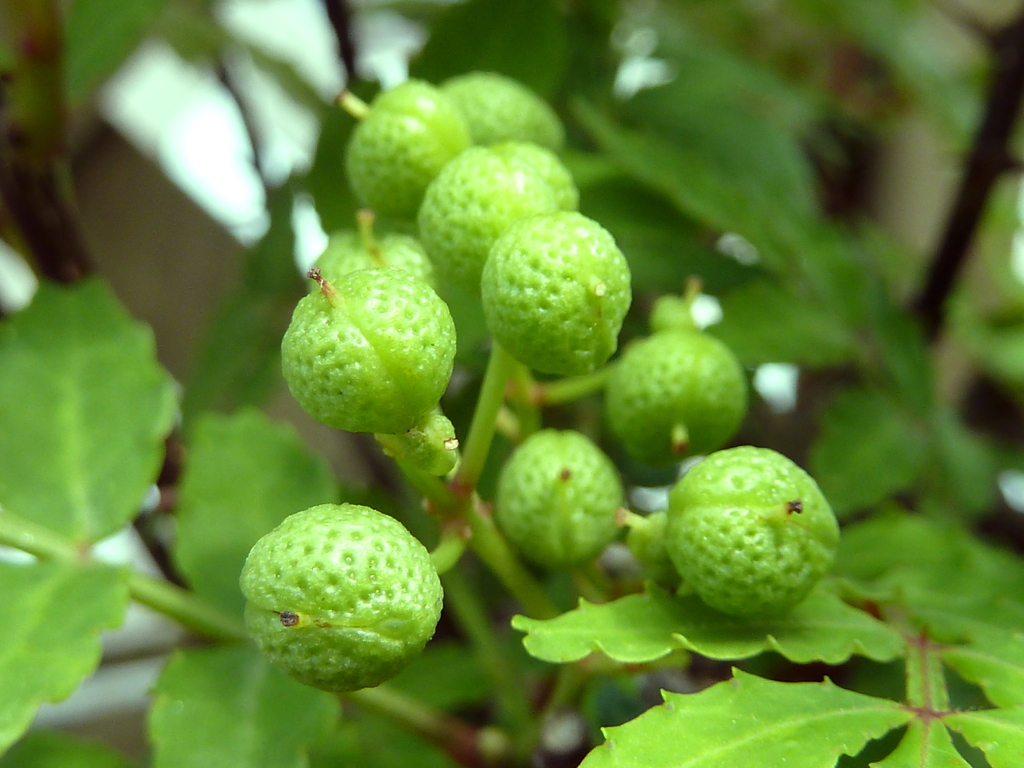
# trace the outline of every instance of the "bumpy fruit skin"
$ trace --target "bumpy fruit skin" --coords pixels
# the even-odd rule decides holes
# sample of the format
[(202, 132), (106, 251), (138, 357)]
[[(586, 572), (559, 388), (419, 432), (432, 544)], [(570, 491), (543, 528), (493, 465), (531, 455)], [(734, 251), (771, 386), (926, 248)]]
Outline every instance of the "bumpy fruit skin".
[(253, 546), (241, 573), (240, 586), (246, 598), (245, 623), (252, 638), (274, 664), (303, 683), (326, 691), (350, 691), (381, 684), (410, 663), (433, 635), (442, 607), (442, 586), (426, 549), (399, 522), (371, 508), (349, 504), (323, 504), (290, 516)]
[[(391, 267), (403, 270), (422, 280), (435, 288), (434, 268), (422, 245), (412, 236), (391, 233), (378, 238), (378, 254), (372, 254), (366, 247), (359, 233), (349, 230), (331, 234), (325, 249), (314, 264), (321, 270), (323, 278), (333, 283), (350, 272), (381, 267)], [(310, 281), (312, 288), (318, 290), (320, 286), (314, 281)]]
[(771, 450), (746, 446), (713, 453), (688, 472), (671, 491), (667, 532), (667, 550), (682, 578), (708, 605), (727, 614), (749, 617), (780, 616), (803, 600), (833, 562), (839, 538), (839, 528), (831, 508), (813, 479), (789, 459)]
[(369, 114), (356, 126), (347, 149), (346, 164), (349, 180), (357, 196), (380, 215), (402, 219), (413, 219), (428, 185), (444, 165), (470, 145), (469, 133), (461, 114), (447, 96), (428, 83), (412, 80), (380, 94), (372, 103)]
[(420, 235), (428, 254), (445, 278), (475, 290), (478, 288), (484, 264), (494, 243), (514, 222), (528, 216), (559, 211), (561, 197), (574, 207), (579, 198), (570, 176), (553, 155), (540, 147), (518, 144), (504, 144), (494, 147), (472, 147), (450, 162), (428, 187), (417, 217)]
[(520, 445), (503, 468), (499, 478), (495, 501), (495, 520), (508, 538), (525, 557), (541, 565), (554, 568), (581, 563), (597, 556), (617, 535), (616, 511), (622, 503), (623, 489), (614, 465), (589, 439), (577, 432), (546, 429), (533, 434)]
[(495, 340), (526, 366), (542, 372), (564, 375), (583, 374), (604, 363), (616, 349), (619, 330), (631, 301), (629, 267), (610, 234), (597, 223), (577, 213), (565, 212), (520, 220), (495, 242), (484, 268), (481, 285), (483, 306), (487, 324)]
[(399, 433), (407, 431), (438, 402), (451, 377), (456, 346), (455, 327), (448, 307), (428, 285), (403, 270), (389, 268), (350, 272), (328, 287), (309, 294), (298, 303), (282, 342), (282, 371), (292, 395), (311, 416), (329, 426), (355, 432)]
[(661, 331), (628, 347), (612, 372), (605, 389), (605, 407), (609, 428), (636, 460), (656, 465), (677, 461), (685, 455), (706, 453), (718, 448), (733, 436), (744, 418), (747, 406), (747, 383), (742, 367), (729, 348), (717, 339), (697, 331), (669, 329)]
[(486, 72), (472, 72), (446, 80), (440, 88), (456, 105), (466, 120), (474, 143), (486, 145), (509, 141), (531, 141), (554, 151), (560, 150), (564, 143), (564, 130), (560, 120), (549, 105), (525, 86), (514, 80), (496, 73)]

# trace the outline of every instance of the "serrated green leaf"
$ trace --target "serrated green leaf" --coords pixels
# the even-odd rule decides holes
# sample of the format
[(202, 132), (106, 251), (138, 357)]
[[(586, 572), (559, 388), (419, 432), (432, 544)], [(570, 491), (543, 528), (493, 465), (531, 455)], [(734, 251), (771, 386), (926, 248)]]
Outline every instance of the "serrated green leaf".
[(946, 648), (941, 653), (943, 660), (963, 678), (980, 686), (993, 704), (1001, 707), (1024, 706), (1024, 634), (1012, 631), (974, 632), (969, 642), (965, 645)]
[(388, 686), (408, 694), (427, 705), (441, 709), (451, 710), (461, 706), (478, 703), (486, 699), (490, 693), (490, 683), (482, 668), (476, 655), (458, 642), (431, 642), (412, 663), (388, 682)]
[(164, 454), (164, 440), (171, 427), (176, 402), (170, 379), (156, 361), (151, 329), (131, 319), (103, 281), (89, 278), (69, 288), (44, 283), (30, 305), (0, 326), (0, 446), (0, 503), (16, 513), (83, 543), (94, 542), (118, 530), (135, 515), (149, 485), (154, 481)]
[(625, 725), (604, 729), (607, 741), (588, 755), (580, 768), (613, 768), (619, 766), (710, 768), (777, 768), (786, 764), (806, 768), (832, 768), (840, 755), (857, 753), (869, 741), (912, 719), (913, 715), (896, 703), (844, 690), (827, 681), (823, 683), (782, 683), (766, 680), (736, 670), (734, 678), (693, 695), (664, 693), (665, 703)]
[(795, 295), (778, 284), (759, 279), (740, 286), (720, 297), (723, 313), (723, 320), (708, 331), (724, 341), (744, 364), (752, 366), (770, 362), (790, 362), (809, 367), (836, 365), (850, 359), (855, 350), (853, 333), (834, 312), (812, 300)]
[(171, 658), (155, 686), (156, 697), (149, 719), (150, 734), (154, 745), (153, 768), (300, 768), (306, 765), (304, 747), (324, 734), (337, 714), (336, 701), (328, 694), (302, 685), (274, 668), (250, 645), (180, 650)]
[(0, 761), (0, 768), (130, 768), (131, 764), (124, 756), (99, 742), (87, 741), (64, 733), (51, 731), (36, 731), (30, 733), (13, 747)]
[(80, 566), (51, 562), (20, 566), (0, 562), (0, 593), (3, 597), (4, 631), (0, 633), (0, 701), (0, 755), (28, 728), (39, 705), (44, 702), (56, 702), (68, 697), (99, 664), (101, 653), (100, 633), (121, 624), (128, 602), (128, 590), (122, 571), (105, 566)]
[(963, 735), (970, 744), (982, 750), (993, 768), (1019, 768), (1024, 751), (1024, 707), (1016, 708), (954, 714), (942, 719), (945, 724)]
[(306, 288), (294, 263), (294, 233), (291, 221), (293, 198), (290, 190), (282, 189), (269, 202), (270, 228), (261, 241), (247, 252), (243, 269), (242, 284), (222, 302), (202, 342), (192, 371), (186, 382), (182, 408), (187, 429), (196, 416), (207, 410), (231, 412), (245, 405), (260, 405), (282, 382), (280, 370), (280, 343), (295, 306)]
[(73, 103), (83, 102), (96, 87), (122, 63), (138, 44), (165, 4), (167, 0), (76, 0), (71, 5), (66, 24), (66, 88), (68, 100)]
[[(475, 70), (497, 72), (514, 78), (545, 97), (554, 92), (561, 80), (567, 63), (568, 47), (566, 28), (557, 3), (552, 0), (471, 0), (453, 6), (433, 24), (426, 45), (411, 65), (411, 76), (438, 83), (447, 78)], [(523, 41), (529, 41), (529, 54), (524, 56)]]
[(857, 389), (849, 389), (838, 394), (822, 416), (820, 434), (812, 446), (809, 458), (810, 470), (838, 516), (872, 506), (911, 486), (917, 479), (924, 465), (926, 446), (924, 434), (890, 399), (880, 392)]
[(970, 764), (959, 754), (952, 742), (949, 733), (938, 719), (914, 720), (896, 749), (883, 760), (871, 764), (873, 768), (971, 768)]
[(187, 467), (180, 484), (175, 562), (196, 592), (217, 606), (240, 613), (245, 603), (237, 583), (244, 561), (255, 542), (289, 515), (318, 504), (337, 501), (338, 491), (330, 470), (323, 460), (309, 453), (292, 429), (271, 423), (261, 412), (251, 409), (230, 417), (207, 413), (195, 424)]
[(904, 647), (901, 635), (865, 613), (847, 605), (826, 588), (820, 587), (786, 616), (778, 619), (741, 619), (716, 612), (693, 595), (676, 597), (651, 584), (645, 594), (631, 595), (608, 603), (595, 605), (581, 600), (578, 608), (552, 620), (537, 620), (518, 615), (512, 619), (513, 628), (528, 633), (522, 642), (530, 654), (545, 661), (560, 663), (574, 662), (597, 650), (622, 663), (640, 663), (656, 660), (679, 648), (694, 651), (710, 658), (728, 660), (746, 658), (771, 649), (799, 664), (817, 660), (836, 665), (857, 654), (881, 661), (897, 657)]

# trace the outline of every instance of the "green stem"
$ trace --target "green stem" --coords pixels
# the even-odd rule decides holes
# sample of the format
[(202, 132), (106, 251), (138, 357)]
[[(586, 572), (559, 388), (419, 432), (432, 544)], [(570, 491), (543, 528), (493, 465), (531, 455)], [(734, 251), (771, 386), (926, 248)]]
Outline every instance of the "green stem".
[[(176, 620), (181, 624), (211, 639), (231, 641), (244, 640), (247, 636), (244, 626), (233, 617), (207, 603), (191, 592), (171, 583), (129, 570), (128, 577), (129, 593), (134, 600)], [(54, 560), (76, 564), (91, 563), (91, 550), (87, 547), (79, 547), (69, 539), (44, 527), (0, 509), (0, 544), (14, 547), (45, 560)]]
[(480, 503), (472, 503), (466, 511), (472, 534), (470, 546), (519, 602), (526, 613), (535, 618), (555, 618), (560, 612), (542, 587), (516, 556), (496, 526), (490, 515), (482, 510)]
[(923, 631), (915, 635), (907, 635), (908, 653), (906, 661), (906, 692), (908, 704), (932, 714), (942, 713), (949, 709), (949, 699), (939, 647), (931, 641)]
[(469, 766), (492, 765), (503, 761), (510, 751), (511, 741), (503, 732), (495, 728), (477, 728), (447, 713), (429, 707), (394, 690), (386, 685), (346, 693), (346, 698), (363, 708), (381, 715), (442, 748), (460, 765)]
[(446, 573), (456, 566), (468, 545), (467, 536), (454, 527), (449, 527), (443, 532), (440, 540), (435, 548), (431, 552), (431, 558), (434, 566), (439, 575)]
[(452, 484), (459, 493), (469, 496), (475, 488), (486, 461), (494, 434), (498, 413), (504, 401), (505, 388), (516, 362), (497, 342), (492, 342), (492, 348), (466, 442), (461, 465)]
[(538, 384), (539, 390), (537, 397), (540, 403), (545, 406), (565, 403), (580, 399), (603, 389), (616, 364), (612, 363), (604, 366), (590, 373), (570, 378)]
[(350, 115), (358, 120), (364, 119), (369, 113), (371, 108), (368, 104), (346, 89), (342, 91), (337, 100), (339, 105)]
[(0, 507), (0, 544), (16, 548), (45, 560), (56, 560), (64, 562), (79, 563), (88, 562), (90, 554), (88, 548), (80, 548), (67, 538), (33, 522), (17, 516)]
[(403, 459), (395, 459), (397, 465), (410, 484), (427, 500), (437, 513), (444, 517), (450, 516), (459, 507), (460, 501), (445, 482), (440, 478), (427, 473)]
[(517, 362), (512, 370), (512, 376), (515, 386), (513, 393), (513, 402), (520, 426), (519, 435), (520, 442), (541, 429), (541, 417), (539, 405), (539, 386), (526, 366)]
[(128, 578), (129, 591), (133, 599), (142, 604), (174, 619), (184, 626), (210, 639), (225, 641), (239, 641), (248, 639), (244, 625), (229, 614), (206, 603), (194, 594), (167, 581), (131, 571)]
[(494, 631), (492, 623), (473, 586), (462, 572), (454, 571), (445, 575), (442, 580), (447, 603), (452, 609), (455, 621), (471, 643), (496, 693), (503, 722), (511, 732), (517, 734), (517, 742), (532, 745), (533, 739), (524, 738), (534, 730), (530, 704), (522, 684), (522, 678), (508, 654), (504, 653)]
[(579, 663), (561, 665), (557, 670), (554, 686), (541, 714), (542, 722), (550, 717), (563, 708), (573, 705), (582, 693), (589, 676), (584, 666)]

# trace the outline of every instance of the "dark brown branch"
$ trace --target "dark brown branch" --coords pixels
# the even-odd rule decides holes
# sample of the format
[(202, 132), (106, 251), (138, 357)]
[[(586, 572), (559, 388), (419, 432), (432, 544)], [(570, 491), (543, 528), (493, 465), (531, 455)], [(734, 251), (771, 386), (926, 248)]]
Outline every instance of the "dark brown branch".
[(227, 62), (222, 61), (218, 68), (218, 78), (238, 108), (245, 132), (253, 154), (253, 165), (261, 181), (264, 191), (266, 200), (270, 199), (271, 191), (260, 152), (259, 134), (255, 116), (248, 103), (239, 90), (231, 73)]
[(4, 142), (0, 142), (0, 194), (21, 235), (31, 251), (41, 274), (49, 279), (64, 283), (74, 282), (92, 272), (92, 265), (74, 206), (69, 192), (62, 188), (55, 165), (40, 167), (24, 162)]
[(7, 8), (8, 38), (12, 45), (14, 56), (10, 69), (0, 79), (0, 195), (10, 216), (44, 276), (62, 282), (76, 281), (91, 271), (91, 264), (75, 208), (65, 157), (66, 108), (63, 99), (63, 31), (60, 11), (57, 2), (43, 0), (30, 4), (12, 4)]
[(358, 78), (356, 67), (356, 51), (352, 26), (352, 13), (347, 0), (324, 0), (325, 8), (332, 28), (338, 41), (339, 55), (346, 71), (347, 81), (349, 85)]
[(960, 273), (994, 185), (1002, 174), (1014, 165), (1008, 146), (1024, 93), (1024, 14), (993, 37), (995, 65), (984, 114), (965, 167), (964, 174), (948, 219), (945, 231), (921, 292), (914, 303), (929, 339), (937, 338), (944, 322), (944, 307)]

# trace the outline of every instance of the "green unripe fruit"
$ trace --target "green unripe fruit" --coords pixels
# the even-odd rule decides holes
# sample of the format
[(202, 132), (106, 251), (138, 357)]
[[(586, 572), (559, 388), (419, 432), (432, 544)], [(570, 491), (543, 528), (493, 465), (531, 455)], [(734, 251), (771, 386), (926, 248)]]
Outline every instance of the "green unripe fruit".
[(589, 439), (577, 432), (547, 429), (533, 434), (518, 447), (501, 471), (495, 499), (495, 520), (508, 538), (524, 556), (536, 563), (552, 568), (582, 563), (597, 556), (617, 535), (616, 511), (622, 503), (623, 489), (614, 465)]
[(442, 587), (428, 551), (397, 521), (371, 508), (349, 504), (323, 504), (290, 516), (253, 546), (241, 573), (240, 586), (246, 598), (245, 623), (252, 638), (274, 664), (306, 685), (333, 692), (349, 691), (380, 685), (410, 663), (433, 635), (442, 609)]
[(666, 549), (666, 530), (668, 518), (667, 511), (658, 511), (644, 517), (630, 513), (626, 518), (625, 523), (629, 529), (626, 539), (626, 544), (634, 556), (643, 566), (647, 577), (666, 588), (673, 589), (679, 587), (680, 577)]
[(436, 407), (427, 413), (408, 432), (392, 435), (377, 434), (377, 439), (385, 453), (399, 461), (403, 461), (430, 475), (439, 476), (445, 475), (454, 469), (459, 460), (458, 444), (453, 423)]
[[(411, 236), (399, 234), (387, 234), (379, 238), (374, 245), (375, 250), (368, 249), (363, 238), (358, 232), (346, 230), (332, 234), (322, 254), (318, 257), (315, 266), (320, 269), (323, 278), (332, 283), (337, 282), (342, 276), (355, 271), (383, 267), (390, 267), (404, 270), (434, 287), (434, 268), (421, 244)], [(318, 291), (319, 287), (315, 281), (311, 281), (311, 286)]]
[(554, 191), (558, 209), (565, 211), (577, 211), (579, 200), (579, 193), (570, 171), (553, 152), (537, 144), (524, 142), (509, 142), (492, 146), (491, 149), (498, 154), (508, 163), (524, 172), (528, 170), (546, 181)]
[(510, 78), (491, 72), (473, 72), (446, 80), (440, 88), (456, 105), (466, 120), (474, 143), (487, 145), (508, 141), (523, 141), (532, 142), (555, 151), (560, 150), (564, 143), (564, 130), (558, 117), (548, 104), (525, 86)]
[(355, 127), (347, 149), (346, 164), (349, 181), (357, 196), (380, 215), (403, 219), (414, 219), (428, 184), (448, 162), (470, 145), (469, 133), (461, 114), (446, 96), (430, 84), (419, 81), (409, 81), (378, 95), (366, 117)]
[[(567, 197), (566, 184), (571, 190), (571, 202), (574, 207), (578, 198), (568, 172), (563, 167), (558, 175), (559, 161), (546, 150), (530, 145), (503, 144), (492, 148), (472, 147), (448, 164), (428, 187), (417, 218), (420, 234), (429, 255), (446, 278), (473, 289), (478, 288), (484, 264), (495, 241), (516, 221), (525, 217), (560, 210), (559, 197)], [(550, 160), (554, 167), (548, 166), (544, 160)]]
[(565, 212), (520, 220), (495, 242), (484, 268), (481, 285), (484, 314), (493, 338), (521, 362), (537, 371), (563, 375), (587, 373), (605, 362), (616, 349), (618, 333), (631, 301), (629, 267), (610, 234), (595, 222), (577, 213)]
[(384, 268), (350, 272), (333, 284), (324, 281), (321, 288), (299, 301), (282, 342), (282, 371), (292, 395), (312, 417), (332, 427), (357, 432), (401, 433), (413, 427), (422, 416), (437, 404), (451, 377), (456, 346), (455, 327), (448, 307), (428, 285), (403, 270)]
[(793, 462), (773, 450), (745, 446), (713, 453), (690, 470), (671, 491), (667, 535), (667, 550), (681, 576), (709, 606), (736, 616), (779, 616), (802, 601), (832, 565), (839, 539), (839, 528), (833, 512), (814, 480)]
[(685, 455), (707, 453), (720, 447), (735, 434), (745, 416), (747, 404), (747, 383), (742, 367), (727, 346), (715, 338), (696, 331), (664, 330), (629, 346), (615, 366), (605, 387), (605, 408), (610, 429), (635, 459), (652, 465), (677, 461)]

